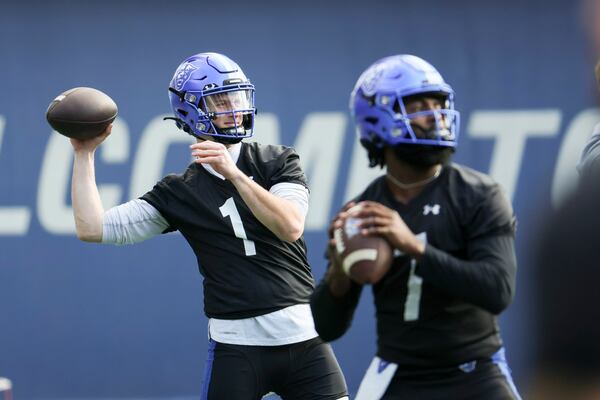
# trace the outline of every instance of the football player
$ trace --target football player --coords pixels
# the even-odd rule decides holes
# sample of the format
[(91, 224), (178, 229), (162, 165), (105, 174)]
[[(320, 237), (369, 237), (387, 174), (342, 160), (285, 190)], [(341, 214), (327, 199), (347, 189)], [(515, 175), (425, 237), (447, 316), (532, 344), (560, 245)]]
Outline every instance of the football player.
[[(459, 130), (459, 114), (454, 108), (454, 92), (434, 67), (422, 59), (411, 55), (399, 55), (378, 60), (361, 75), (351, 95), (350, 108), (362, 145), (366, 148), (371, 166), (387, 167), (386, 174), (376, 179), (352, 202), (334, 218), (330, 231), (342, 225), (349, 212), (361, 220), (361, 235), (382, 235), (393, 248), (395, 256), (389, 272), (372, 287), (376, 307), (377, 329), (377, 352), (360, 385), (357, 399), (519, 399), (508, 369), (496, 317), (512, 301), (515, 285), (516, 261), (514, 249), (515, 220), (511, 206), (500, 187), (490, 177), (466, 167), (448, 162), (457, 145)], [(325, 277), (313, 294), (311, 303), (317, 331), (325, 341), (336, 340), (348, 329), (363, 288), (345, 274), (334, 252), (330, 250), (330, 265)]]
[(215, 53), (201, 53), (188, 58), (177, 69), (169, 85), (169, 97), (177, 127), (198, 139), (191, 146), (191, 153), (195, 160), (182, 174), (166, 176), (145, 195), (104, 212), (95, 182), (93, 157), (96, 147), (110, 134), (110, 128), (100, 137), (85, 141), (71, 139), (75, 151), (72, 198), (78, 237), (85, 241), (118, 244), (137, 243), (166, 232), (178, 230), (189, 243), (197, 258), (200, 272), (204, 278), (204, 310), (209, 319), (209, 345), (202, 399), (259, 399), (268, 392), (276, 392), (286, 399), (342, 399), (347, 395), (345, 381), (330, 346), (319, 338), (315, 330), (309, 303), (314, 284), (303, 238), (304, 221), (307, 212), (309, 192), (297, 153), (289, 147), (241, 142), (253, 134), (255, 112), (254, 87), (237, 64), (226, 56)]

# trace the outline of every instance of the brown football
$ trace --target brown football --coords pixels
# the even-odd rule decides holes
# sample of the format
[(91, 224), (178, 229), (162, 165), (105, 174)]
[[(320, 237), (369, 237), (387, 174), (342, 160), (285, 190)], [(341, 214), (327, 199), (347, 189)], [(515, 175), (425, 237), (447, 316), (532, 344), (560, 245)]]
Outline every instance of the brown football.
[(391, 247), (387, 241), (381, 236), (365, 236), (361, 234), (359, 228), (360, 218), (347, 218), (343, 226), (334, 231), (334, 237), (336, 245), (336, 251), (340, 256), (343, 268), (346, 274), (354, 281), (361, 284), (375, 284), (387, 273), (390, 268), (392, 262), (393, 254)]
[(87, 87), (76, 87), (62, 93), (51, 102), (47, 110), (46, 115), (47, 120), (53, 129), (65, 136), (78, 139), (88, 139), (100, 135), (116, 117), (118, 112), (117, 104), (106, 94), (96, 89)]

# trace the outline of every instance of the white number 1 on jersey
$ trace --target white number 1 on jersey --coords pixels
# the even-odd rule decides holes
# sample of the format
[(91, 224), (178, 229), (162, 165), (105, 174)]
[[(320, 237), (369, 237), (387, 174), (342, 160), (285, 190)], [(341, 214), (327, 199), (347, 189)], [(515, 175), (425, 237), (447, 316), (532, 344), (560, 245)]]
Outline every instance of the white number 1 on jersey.
[(251, 240), (248, 240), (246, 234), (240, 215), (236, 207), (233, 197), (229, 197), (226, 201), (219, 209), (223, 217), (223, 218), (230, 217), (234, 232), (236, 237), (243, 240), (244, 248), (246, 256), (251, 256), (256, 255), (255, 243)]
[[(422, 290), (423, 278), (415, 274), (416, 264), (416, 260), (411, 258), (410, 265), (410, 272), (407, 284), (407, 296), (405, 301), (404, 316), (404, 321), (415, 321), (419, 319)], [(418, 239), (427, 244), (427, 239), (426, 232), (424, 232), (416, 235)]]

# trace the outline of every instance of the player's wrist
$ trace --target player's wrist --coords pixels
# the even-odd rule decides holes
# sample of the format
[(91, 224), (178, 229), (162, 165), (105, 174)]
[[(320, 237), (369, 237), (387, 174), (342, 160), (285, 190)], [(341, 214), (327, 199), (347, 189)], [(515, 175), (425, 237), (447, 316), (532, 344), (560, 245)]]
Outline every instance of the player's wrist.
[(330, 291), (334, 297), (340, 297), (346, 294), (349, 290), (351, 285), (351, 281), (349, 277), (341, 268), (334, 265), (330, 265), (325, 280), (328, 286)]
[(349, 291), (351, 284), (349, 277), (345, 276), (343, 277), (338, 277), (327, 279), (327, 283), (331, 294), (335, 297), (341, 297), (345, 295)]
[(74, 155), (76, 159), (88, 159), (92, 161), (94, 160), (95, 148), (81, 148), (77, 149), (74, 149)]
[(424, 255), (426, 246), (424, 242), (420, 240), (416, 237), (413, 238), (413, 239), (407, 247), (406, 253), (410, 255), (410, 256), (414, 258), (419, 259)]
[(236, 167), (236, 168), (226, 175), (225, 178), (232, 182), (234, 184), (241, 182), (242, 182), (247, 179), (249, 179), (243, 172)]

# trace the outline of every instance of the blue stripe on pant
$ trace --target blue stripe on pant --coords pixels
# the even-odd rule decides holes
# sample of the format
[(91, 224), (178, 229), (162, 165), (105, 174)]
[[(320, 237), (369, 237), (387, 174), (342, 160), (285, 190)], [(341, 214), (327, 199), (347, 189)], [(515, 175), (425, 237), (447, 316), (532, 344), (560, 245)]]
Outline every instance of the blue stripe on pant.
[(518, 392), (516, 387), (512, 378), (511, 371), (506, 360), (504, 347), (502, 347), (494, 354), (493, 354), (491, 358), (493, 363), (497, 365), (502, 373), (505, 377), (516, 398), (520, 400), (522, 399)]
[(214, 340), (210, 339), (209, 341), (207, 358), (205, 368), (205, 373), (202, 393), (201, 400), (208, 400), (208, 394), (210, 383), (215, 351), (216, 343)]

